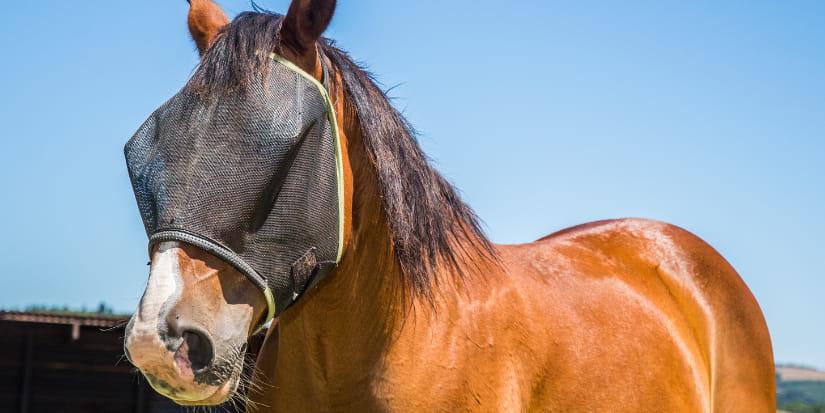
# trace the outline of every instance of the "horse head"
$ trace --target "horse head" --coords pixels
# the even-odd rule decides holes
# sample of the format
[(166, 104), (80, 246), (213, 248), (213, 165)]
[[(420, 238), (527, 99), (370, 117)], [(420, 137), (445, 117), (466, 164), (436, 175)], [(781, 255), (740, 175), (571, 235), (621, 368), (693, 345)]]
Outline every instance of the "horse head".
[[(316, 45), (336, 9), (334, 0), (294, 0), (285, 16), (257, 29), (250, 41), (254, 50), (239, 51), (261, 55), (247, 71), (262, 71), (276, 59), (282, 77), (257, 77), (259, 84), (251, 86), (237, 82), (235, 69), (221, 66), (237, 48), (220, 42), (234, 29), (225, 13), (212, 0), (190, 0), (188, 25), (203, 61), (185, 90), (151, 117), (127, 146), (127, 161), (150, 241), (151, 268), (148, 283), (138, 307), (126, 329), (125, 350), (128, 358), (140, 369), (155, 390), (183, 405), (219, 404), (231, 397), (240, 380), (247, 338), (282, 311), (324, 272), (331, 271), (340, 256), (347, 232), (344, 227), (350, 195), (344, 187), (349, 175), (344, 133), (337, 130), (335, 114), (344, 109), (323, 106), (326, 90), (313, 91), (314, 86), (335, 80), (323, 67)], [(328, 193), (338, 209), (318, 238), (327, 235), (335, 224), (329, 247), (317, 246), (300, 229), (316, 222), (310, 214), (294, 213), (286, 225), (277, 213), (313, 208), (319, 200), (300, 198), (330, 181), (340, 192)], [(235, 116), (230, 103), (220, 116), (214, 114), (218, 94), (243, 101), (251, 117), (275, 118), (269, 127), (279, 130), (277, 142), (253, 142), (254, 131), (242, 136), (249, 127), (243, 114)], [(207, 182), (219, 182), (225, 174), (240, 173), (237, 166), (253, 162), (252, 158), (260, 155), (264, 164), (257, 184), (213, 198)], [(290, 170), (305, 166), (312, 154), (302, 159), (301, 152), (313, 151), (314, 145), (324, 148), (336, 175), (301, 181), (290, 180)], [(259, 253), (264, 243), (281, 245), (286, 235), (300, 248), (297, 258), (283, 252), (280, 263), (268, 263)], [(296, 119), (296, 113), (310, 111), (298, 92), (313, 94), (316, 115), (309, 119)], [(277, 115), (256, 108), (267, 106), (259, 97), (266, 96), (282, 107)], [(278, 194), (290, 191), (299, 199), (292, 204), (278, 205)], [(192, 153), (205, 146), (216, 150), (201, 158)], [(274, 38), (257, 41), (261, 44), (276, 44), (276, 48), (258, 48), (254, 36)], [(287, 272), (287, 277), (272, 281), (267, 272)], [(246, 146), (248, 154), (233, 154), (232, 145)], [(318, 128), (318, 142), (310, 142), (309, 128)], [(216, 215), (224, 225), (218, 229), (214, 223)], [(212, 131), (209, 140), (202, 138), (206, 130)], [(190, 173), (197, 168), (208, 170), (200, 174)], [(225, 81), (216, 83), (219, 71)], [(254, 18), (251, 12), (238, 18)], [(325, 129), (316, 126), (327, 121)]]

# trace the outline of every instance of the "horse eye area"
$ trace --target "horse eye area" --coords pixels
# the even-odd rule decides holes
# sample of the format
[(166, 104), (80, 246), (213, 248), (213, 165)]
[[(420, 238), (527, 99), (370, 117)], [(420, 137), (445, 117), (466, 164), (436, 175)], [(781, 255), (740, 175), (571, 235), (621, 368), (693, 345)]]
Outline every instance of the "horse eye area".
[(185, 331), (182, 336), (183, 340), (181, 345), (175, 354), (175, 361), (179, 367), (189, 367), (193, 373), (198, 374), (211, 365), (213, 358), (213, 347), (210, 340), (201, 333), (193, 331)]

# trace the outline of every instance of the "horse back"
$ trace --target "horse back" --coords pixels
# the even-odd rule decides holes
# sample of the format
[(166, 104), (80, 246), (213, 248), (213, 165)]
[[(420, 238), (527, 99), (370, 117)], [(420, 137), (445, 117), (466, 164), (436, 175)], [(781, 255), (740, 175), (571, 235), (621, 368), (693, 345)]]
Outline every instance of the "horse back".
[(535, 370), (531, 391), (531, 406), (552, 406), (551, 411), (582, 411), (582, 400), (595, 411), (775, 412), (775, 380), (772, 353), (767, 327), (755, 299), (731, 265), (708, 244), (682, 228), (651, 220), (627, 219), (591, 223), (561, 231), (529, 244), (500, 247), (508, 281), (521, 293), (511, 305), (517, 315), (511, 322), (528, 331), (522, 336), (543, 345), (546, 351), (530, 353), (533, 360), (524, 362)]

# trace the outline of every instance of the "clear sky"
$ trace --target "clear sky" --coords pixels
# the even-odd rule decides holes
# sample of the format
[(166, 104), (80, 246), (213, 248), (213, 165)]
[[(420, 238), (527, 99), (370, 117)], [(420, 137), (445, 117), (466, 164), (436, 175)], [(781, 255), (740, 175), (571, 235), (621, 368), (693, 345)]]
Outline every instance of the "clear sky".
[[(715, 246), (737, 268), (760, 302), (771, 329), (777, 360), (825, 367), (825, 87), (825, 1), (773, 1), (434, 1), (342, 0), (328, 35), (374, 71), (418, 130), (425, 149), (483, 219), (493, 240), (505, 243), (526, 242), (568, 226), (599, 219), (634, 216), (663, 220), (688, 228)], [(3, 266), (0, 308), (20, 308), (33, 304), (95, 307), (103, 300), (121, 312), (134, 310), (147, 278), (146, 240), (126, 173), (121, 147), (145, 118), (184, 84), (198, 60), (185, 26), (186, 1), (6, 1), (0, 33), (0, 138), (2, 158), (0, 165), (0, 256)], [(230, 16), (250, 8), (246, 0), (222, 1)], [(286, 11), (287, 0), (260, 1), (275, 11)]]

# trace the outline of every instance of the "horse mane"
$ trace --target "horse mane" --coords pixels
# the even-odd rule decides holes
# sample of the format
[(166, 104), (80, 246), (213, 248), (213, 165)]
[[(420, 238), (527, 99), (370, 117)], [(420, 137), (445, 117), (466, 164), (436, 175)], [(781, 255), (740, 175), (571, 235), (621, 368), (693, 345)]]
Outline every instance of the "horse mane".
[[(416, 295), (431, 298), (442, 265), (462, 278), (466, 275), (466, 264), (480, 266), (487, 262), (498, 262), (495, 250), (483, 231), (476, 215), (462, 200), (453, 186), (433, 168), (417, 141), (415, 131), (406, 119), (393, 106), (385, 93), (377, 85), (373, 75), (366, 71), (332, 41), (324, 38), (318, 44), (320, 52), (328, 59), (340, 75), (345, 91), (354, 107), (369, 160), (375, 169), (382, 208), (389, 227), (393, 250), (404, 279), (403, 285)], [(281, 15), (267, 12), (244, 12), (221, 30), (219, 37), (204, 55), (189, 84), (205, 96), (243, 89), (254, 74), (267, 73), (272, 60), (257, 51), (276, 51)]]

